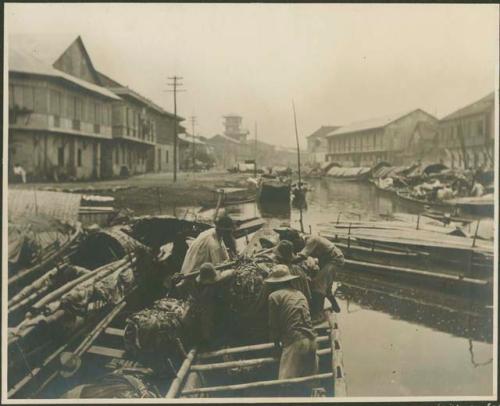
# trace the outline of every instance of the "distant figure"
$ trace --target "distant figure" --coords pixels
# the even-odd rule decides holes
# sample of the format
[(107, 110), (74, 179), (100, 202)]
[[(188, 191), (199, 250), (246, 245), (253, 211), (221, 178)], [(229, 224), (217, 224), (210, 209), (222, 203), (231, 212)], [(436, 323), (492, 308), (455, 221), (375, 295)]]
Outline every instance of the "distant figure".
[(221, 263), (229, 259), (228, 249), (224, 241), (234, 239), (233, 234), (235, 226), (233, 221), (228, 215), (223, 215), (216, 220), (215, 227), (207, 230), (199, 234), (197, 238), (193, 241), (186, 254), (181, 271), (182, 275), (191, 273), (197, 269), (203, 264), (207, 262), (216, 265)]
[(278, 379), (284, 379), (312, 375), (316, 374), (318, 370), (318, 361), (316, 337), (312, 324), (307, 300), (301, 292), (291, 286), (290, 282), (298, 278), (298, 276), (291, 275), (287, 265), (275, 265), (272, 270), (270, 275), (265, 281), (272, 291), (268, 298), (268, 309), (270, 338), (274, 342), (276, 350), (282, 349)]
[(26, 172), (22, 166), (21, 167), (19, 163), (15, 163), (17, 164), (14, 164), (13, 171), (14, 174), (21, 177), (22, 183), (26, 183)]
[(471, 191), (471, 196), (475, 197), (479, 197), (483, 195), (484, 193), (484, 189), (483, 185), (476, 180), (473, 183), (473, 185)]

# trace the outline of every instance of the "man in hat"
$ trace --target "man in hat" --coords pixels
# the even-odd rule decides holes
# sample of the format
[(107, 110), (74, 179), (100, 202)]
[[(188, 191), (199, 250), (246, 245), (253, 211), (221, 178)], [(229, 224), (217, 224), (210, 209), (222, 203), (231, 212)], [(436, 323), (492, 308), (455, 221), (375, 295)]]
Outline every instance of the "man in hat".
[(299, 265), (295, 264), (296, 260), (293, 250), (294, 250), (293, 245), (289, 240), (283, 240), (278, 243), (274, 250), (274, 261), (278, 264), (287, 265), (292, 275), (297, 275), (299, 278), (291, 282), (292, 286), (302, 292), (306, 298), (310, 306), (311, 304), (311, 292), (309, 284), (310, 280), (302, 270)]
[(193, 294), (199, 305), (200, 315), (199, 323), (200, 329), (200, 337), (201, 345), (205, 347), (209, 346), (213, 340), (213, 335), (215, 327), (215, 318), (219, 287), (220, 283), (226, 280), (234, 274), (234, 270), (227, 270), (223, 272), (217, 271), (211, 263), (205, 263), (201, 265), (199, 274), (196, 279), (196, 285)]
[(198, 269), (202, 264), (208, 262), (217, 265), (229, 259), (229, 254), (225, 241), (230, 241), (234, 239), (233, 234), (235, 228), (233, 220), (227, 215), (223, 215), (215, 221), (215, 227), (207, 230), (199, 234), (197, 238), (193, 241), (186, 254), (181, 270), (181, 274), (188, 274)]
[(320, 270), (311, 269), (310, 274), (310, 285), (312, 299), (311, 308), (311, 313), (314, 320), (321, 318), (324, 307), (324, 302), (325, 296), (329, 300), (335, 312), (340, 312), (340, 307), (332, 292), (332, 286), (335, 279), (335, 273), (336, 267), (343, 266), (345, 261), (342, 251), (326, 238), (316, 235), (311, 235), (304, 238), (300, 235), (298, 231), (291, 228), (283, 227), (274, 230), (280, 235), (280, 240), (288, 240), (292, 242), (295, 251), (298, 252), (297, 256), (297, 260), (303, 260), (311, 257), (317, 259)]
[(335, 312), (340, 312), (340, 308), (332, 292), (332, 286), (335, 279), (335, 275), (336, 267), (343, 266), (345, 261), (342, 251), (326, 238), (316, 235), (311, 235), (304, 238), (305, 247), (298, 253), (298, 257), (304, 259), (311, 257), (318, 259), (319, 270), (312, 272), (310, 285), (312, 297), (312, 303), (311, 312), (314, 319), (321, 317), (324, 307), (324, 302), (325, 296), (329, 300)]
[(291, 287), (291, 281), (298, 279), (297, 275), (292, 275), (286, 265), (281, 264), (274, 266), (269, 276), (265, 281), (272, 291), (268, 298), (268, 313), (270, 336), (277, 349), (282, 349), (279, 370), (279, 379), (284, 379), (317, 374), (318, 362), (316, 336), (312, 326), (308, 303), (304, 295), (298, 290)]

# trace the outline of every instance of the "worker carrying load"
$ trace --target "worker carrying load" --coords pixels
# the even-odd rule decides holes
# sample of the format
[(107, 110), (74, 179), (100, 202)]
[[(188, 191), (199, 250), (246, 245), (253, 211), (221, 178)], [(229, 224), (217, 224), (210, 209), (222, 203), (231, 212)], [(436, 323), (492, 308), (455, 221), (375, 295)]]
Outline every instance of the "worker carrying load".
[[(197, 238), (193, 241), (186, 254), (180, 273), (186, 275), (197, 271), (202, 264), (209, 263), (216, 265), (220, 264), (229, 259), (229, 253), (225, 240), (230, 242), (234, 240), (233, 234), (235, 227), (233, 220), (227, 215), (223, 215), (215, 221), (215, 227), (207, 230), (199, 234)], [(183, 286), (184, 279), (178, 286)]]
[[(280, 235), (280, 239), (291, 241), (297, 254), (297, 260), (302, 260), (306, 259), (306, 264), (309, 264), (310, 287), (312, 296), (311, 313), (314, 320), (323, 317), (324, 302), (325, 296), (329, 300), (335, 312), (340, 312), (340, 307), (332, 292), (333, 283), (336, 278), (336, 267), (343, 266), (345, 262), (343, 252), (327, 239), (321, 236), (313, 235), (303, 238), (298, 231), (290, 228), (281, 228), (275, 229)], [(308, 260), (309, 257), (317, 260), (317, 265)]]
[(310, 280), (306, 275), (299, 265), (294, 263), (297, 259), (293, 251), (293, 244), (287, 240), (283, 240), (278, 243), (274, 250), (274, 261), (278, 264), (282, 264), (288, 266), (291, 274), (299, 277), (291, 282), (292, 286), (303, 293), (307, 300), (309, 305), (311, 305), (312, 296), (309, 284)]
[(200, 272), (196, 280), (196, 284), (193, 295), (197, 302), (198, 308), (200, 335), (200, 345), (205, 348), (213, 344), (215, 329), (215, 318), (217, 306), (221, 305), (220, 294), (220, 283), (231, 277), (236, 272), (232, 269), (221, 272), (217, 270), (211, 263), (204, 263), (200, 268)]
[(269, 277), (264, 281), (272, 290), (268, 298), (268, 318), (270, 337), (278, 350), (282, 349), (279, 370), (279, 379), (283, 379), (313, 375), (317, 373), (318, 365), (316, 334), (313, 329), (307, 300), (301, 292), (291, 286), (291, 282), (299, 278), (299, 276), (291, 274), (287, 265), (274, 265)]

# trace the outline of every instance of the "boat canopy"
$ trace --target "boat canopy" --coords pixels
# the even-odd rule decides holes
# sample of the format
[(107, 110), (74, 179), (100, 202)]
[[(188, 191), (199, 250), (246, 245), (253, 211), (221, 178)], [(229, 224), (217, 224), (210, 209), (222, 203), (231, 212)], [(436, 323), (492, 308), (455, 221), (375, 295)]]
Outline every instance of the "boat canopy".
[(355, 167), (349, 168), (337, 167), (333, 167), (328, 170), (327, 174), (328, 176), (339, 177), (357, 177), (368, 173), (371, 169), (368, 167)]

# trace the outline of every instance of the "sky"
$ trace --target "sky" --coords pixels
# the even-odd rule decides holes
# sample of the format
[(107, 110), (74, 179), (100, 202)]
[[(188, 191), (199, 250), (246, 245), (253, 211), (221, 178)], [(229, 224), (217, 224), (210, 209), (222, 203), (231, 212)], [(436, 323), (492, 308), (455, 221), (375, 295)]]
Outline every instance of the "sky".
[(484, 96), (498, 87), (498, 28), (499, 10), (497, 5), (453, 4), (444, 5), (418, 4), (138, 4), (125, 3), (63, 4), (9, 4), (5, 5), (6, 30), (10, 34), (81, 36), (97, 69), (151, 99), (169, 111), (173, 111), (173, 95), (167, 91), (168, 77), (181, 76), (184, 91), (178, 95), (178, 114), (186, 118), (196, 116), (195, 134), (210, 137), (223, 131), (223, 115), (238, 114), (253, 138), (256, 125), (258, 139), (282, 146), (293, 146), (295, 142), (292, 101), (295, 105), (299, 135), (304, 145), (305, 137), (323, 125), (345, 125), (353, 122), (421, 108), (439, 118)]

